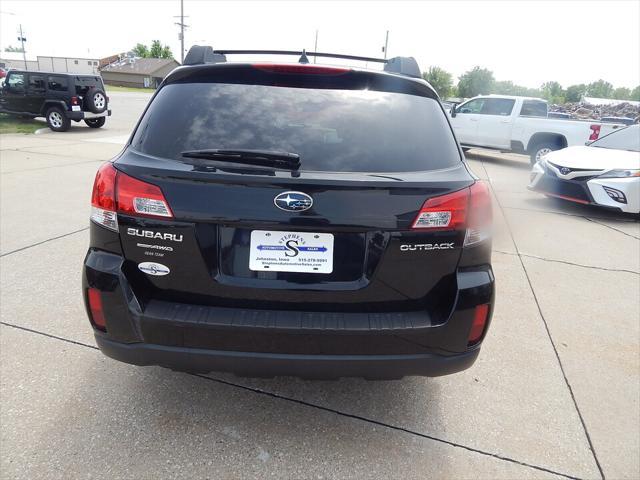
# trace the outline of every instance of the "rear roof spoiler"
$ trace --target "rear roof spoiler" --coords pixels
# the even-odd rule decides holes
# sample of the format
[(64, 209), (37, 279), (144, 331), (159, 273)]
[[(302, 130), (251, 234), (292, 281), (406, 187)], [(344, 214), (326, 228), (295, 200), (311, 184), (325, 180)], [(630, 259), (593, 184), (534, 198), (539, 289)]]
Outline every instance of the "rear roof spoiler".
[(380, 63), (384, 64), (383, 70), (389, 73), (393, 73), (418, 78), (422, 77), (420, 69), (416, 61), (413, 57), (395, 57), (386, 59), (319, 52), (293, 51), (269, 50), (215, 50), (210, 46), (205, 46), (193, 45), (185, 57), (183, 65), (197, 65), (206, 64), (223, 63), (227, 61), (226, 55), (284, 55), (299, 56), (299, 63), (309, 63), (308, 57), (334, 58), (341, 59)]

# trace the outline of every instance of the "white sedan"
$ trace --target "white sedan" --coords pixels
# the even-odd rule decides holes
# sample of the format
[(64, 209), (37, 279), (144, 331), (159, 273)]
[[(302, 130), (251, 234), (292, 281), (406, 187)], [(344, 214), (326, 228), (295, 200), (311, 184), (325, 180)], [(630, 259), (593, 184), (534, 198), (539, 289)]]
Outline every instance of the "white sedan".
[(629, 213), (640, 213), (640, 125), (636, 124), (613, 132), (586, 146), (574, 146), (546, 154), (533, 167), (528, 188), (546, 195), (585, 204), (591, 204), (620, 210)]

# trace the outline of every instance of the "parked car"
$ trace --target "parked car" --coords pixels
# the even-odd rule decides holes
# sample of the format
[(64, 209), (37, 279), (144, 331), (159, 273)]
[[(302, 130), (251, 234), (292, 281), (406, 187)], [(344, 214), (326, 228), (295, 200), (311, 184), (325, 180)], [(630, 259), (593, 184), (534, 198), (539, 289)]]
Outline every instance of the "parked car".
[(226, 52), (215, 53), (210, 47), (192, 47), (183, 64), (164, 79), (120, 156), (100, 166), (93, 187), (90, 244), (84, 263), (82, 292), (99, 349), (111, 358), (138, 365), (159, 365), (185, 371), (231, 371), (241, 375), (273, 376), (398, 378), (407, 375), (444, 375), (468, 368), (476, 359), (492, 315), (494, 300), (494, 278), (491, 266), (490, 199), (487, 187), (469, 171), (435, 92), (421, 77), (416, 60), (401, 57), (388, 60), (383, 71), (300, 63), (226, 63)]
[(108, 106), (108, 98), (105, 92), (104, 85), (100, 76), (24, 71), (11, 69), (8, 73), (4, 84), (0, 90), (0, 112), (27, 117), (44, 117), (51, 130), (60, 132), (68, 130), (72, 120), (76, 122), (83, 120), (90, 128), (101, 128), (105, 123), (106, 117), (112, 114)]
[(535, 164), (545, 154), (568, 146), (583, 145), (588, 141), (592, 141), (623, 126), (590, 121), (564, 120), (549, 118), (547, 101), (537, 98), (497, 95), (474, 97), (451, 110), (451, 122), (462, 146), (466, 148), (479, 147), (529, 154), (531, 164)]
[(591, 204), (618, 210), (629, 213), (640, 213), (640, 125), (632, 125), (603, 137), (587, 146), (570, 147), (547, 154), (533, 167), (529, 189), (548, 195), (584, 204)]

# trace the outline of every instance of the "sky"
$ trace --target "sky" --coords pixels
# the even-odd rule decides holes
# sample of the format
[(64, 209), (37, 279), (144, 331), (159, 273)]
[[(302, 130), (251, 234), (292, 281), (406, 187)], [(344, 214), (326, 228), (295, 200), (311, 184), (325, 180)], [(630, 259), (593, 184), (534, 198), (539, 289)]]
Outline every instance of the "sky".
[[(392, 1), (319, 2), (305, 1), (222, 1), (184, 0), (186, 30), (185, 45), (202, 44), (222, 49), (314, 49), (316, 29), (318, 33), (318, 51), (380, 57), (387, 29), (389, 33), (388, 56), (414, 56), (423, 71), (435, 64), (457, 76), (477, 65), (490, 69), (497, 80), (510, 80), (519, 85), (538, 87), (545, 81), (556, 80), (564, 86), (604, 79), (616, 86), (636, 87), (640, 82), (640, 0), (610, 1)], [(129, 50), (138, 42), (149, 44), (154, 38), (169, 45), (178, 59), (180, 51), (176, 16), (180, 14), (180, 0), (44, 1), (28, 0), (0, 2), (0, 57), (8, 45), (17, 46), (17, 26), (22, 23), (28, 58), (43, 55), (98, 58)]]

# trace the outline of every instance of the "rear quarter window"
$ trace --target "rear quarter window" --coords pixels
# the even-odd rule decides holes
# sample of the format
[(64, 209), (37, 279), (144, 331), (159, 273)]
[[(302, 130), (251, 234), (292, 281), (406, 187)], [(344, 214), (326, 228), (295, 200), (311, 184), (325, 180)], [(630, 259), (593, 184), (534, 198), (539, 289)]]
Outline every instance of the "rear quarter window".
[(541, 101), (529, 100), (524, 100), (521, 109), (520, 116), (541, 117), (547, 117), (548, 113), (548, 107), (546, 103)]
[(461, 162), (456, 143), (444, 113), (437, 100), (416, 95), (365, 90), (316, 89), (239, 84), (207, 83), (169, 84), (160, 90), (144, 116), (133, 138), (132, 147), (146, 154), (166, 158), (181, 159), (181, 151), (217, 148), (265, 149), (291, 152), (301, 155), (302, 170), (313, 171), (362, 172), (395, 172), (419, 171), (448, 168)]
[(62, 76), (49, 76), (47, 80), (48, 89), (54, 91), (67, 91), (68, 87), (68, 77)]

